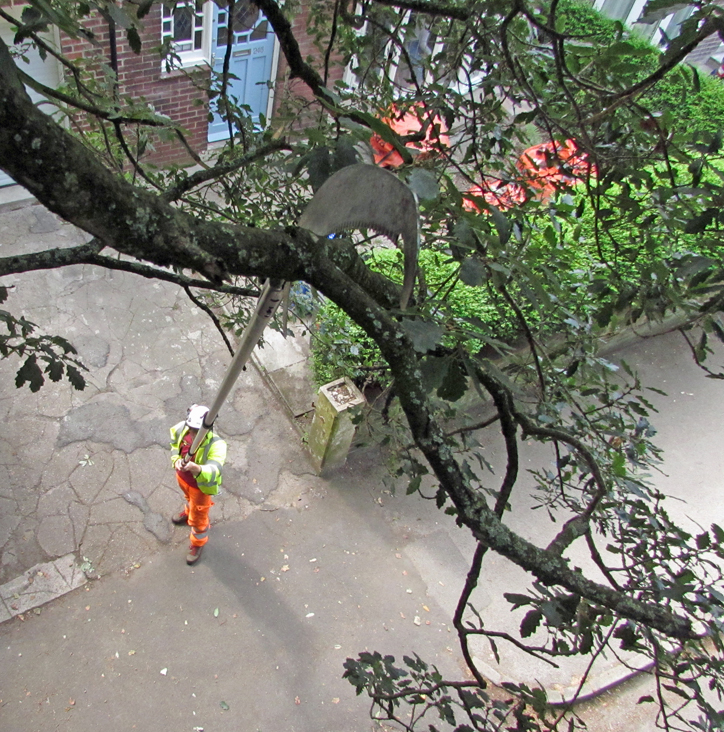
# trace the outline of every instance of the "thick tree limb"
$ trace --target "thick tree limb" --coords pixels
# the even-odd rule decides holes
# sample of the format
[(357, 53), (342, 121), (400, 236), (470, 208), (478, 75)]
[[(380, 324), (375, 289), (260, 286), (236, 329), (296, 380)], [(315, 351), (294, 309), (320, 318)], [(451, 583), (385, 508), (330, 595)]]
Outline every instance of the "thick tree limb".
[(0, 165), (53, 212), (97, 237), (100, 242), (126, 254), (162, 266), (174, 265), (199, 271), (216, 283), (233, 274), (307, 281), (339, 305), (376, 340), (391, 368), (412, 434), (457, 511), (459, 520), (471, 530), (475, 538), (549, 585), (557, 585), (677, 639), (695, 637), (689, 620), (676, 615), (664, 607), (649, 605), (591, 581), (562, 559), (516, 535), (497, 518), (481, 494), (470, 485), (432, 412), (422, 382), (418, 359), (405, 332), (387, 310), (397, 300), (387, 297), (395, 286), (366, 269), (351, 244), (316, 239), (304, 231), (269, 231), (199, 220), (174, 208), (159, 197), (135, 187), (104, 168), (98, 159), (51, 119), (39, 112), (26, 95), (5, 45), (0, 42)]
[(48, 250), (24, 255), (0, 258), (0, 276), (47, 269), (53, 269), (66, 266), (88, 264), (135, 274), (151, 279), (163, 280), (184, 287), (194, 287), (242, 297), (258, 297), (260, 291), (256, 288), (242, 288), (224, 284), (218, 284), (185, 276), (132, 261), (117, 259), (101, 255), (100, 251), (105, 247), (100, 241), (94, 239), (86, 244), (75, 247)]
[(38, 270), (52, 269), (60, 267), (86, 263), (91, 258), (95, 257), (105, 247), (101, 242), (94, 240), (88, 243), (75, 247), (54, 249), (28, 254), (0, 258), (0, 276)]
[[(175, 266), (200, 272), (217, 286), (232, 275), (281, 278), (288, 281), (303, 280), (312, 252), (318, 250), (312, 233), (296, 229), (274, 231), (229, 224), (203, 221), (173, 207), (159, 196), (131, 184), (107, 169), (95, 155), (49, 117), (38, 110), (26, 94), (6, 47), (0, 39), (0, 166), (50, 210), (94, 236), (102, 243), (132, 257), (163, 267)], [(342, 239), (331, 241), (325, 239), (318, 255), (327, 257), (364, 287), (375, 300), (386, 308), (393, 308), (399, 300), (399, 286), (367, 268), (352, 243)], [(17, 267), (6, 271), (26, 271)]]
[(328, 260), (319, 257), (310, 269), (310, 282), (342, 308), (377, 342), (390, 366), (397, 385), (399, 398), (417, 445), (426, 457), (441, 485), (456, 508), (459, 521), (468, 527), (477, 539), (530, 573), (549, 586), (558, 585), (595, 603), (605, 606), (622, 616), (652, 627), (671, 637), (686, 639), (696, 637), (689, 619), (675, 614), (666, 608), (642, 602), (587, 579), (559, 556), (538, 547), (514, 533), (500, 521), (490, 509), (483, 496), (471, 487), (457, 462), (440, 426), (434, 418), (422, 384), (421, 374), (412, 344), (399, 324), (375, 303)]

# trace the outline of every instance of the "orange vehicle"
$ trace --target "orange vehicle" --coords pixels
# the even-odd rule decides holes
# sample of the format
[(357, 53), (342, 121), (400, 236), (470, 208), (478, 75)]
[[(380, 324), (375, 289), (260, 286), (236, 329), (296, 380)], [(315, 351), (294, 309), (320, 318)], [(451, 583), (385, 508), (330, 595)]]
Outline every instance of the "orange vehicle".
[(464, 197), (464, 206), (467, 210), (480, 211), (474, 199), (482, 198), (488, 203), (504, 210), (523, 203), (530, 196), (527, 192), (532, 189), (539, 200), (546, 200), (562, 189), (569, 188), (579, 181), (596, 172), (585, 153), (580, 152), (575, 142), (569, 139), (562, 142), (548, 142), (533, 146), (525, 150), (516, 163), (516, 168), (519, 173), (519, 180), (506, 183), (496, 178), (489, 178), (480, 185), (475, 185), (468, 189)]
[(476, 185), (469, 188), (463, 197), (463, 206), (466, 210), (479, 212), (480, 209), (475, 200), (482, 198), (485, 202), (502, 210), (506, 210), (520, 204), (524, 203), (527, 197), (524, 188), (517, 183), (512, 181), (506, 183), (497, 178), (488, 178), (480, 185)]
[(524, 151), (516, 165), (518, 169), (525, 177), (525, 182), (531, 187), (540, 191), (540, 197), (544, 199), (551, 198), (559, 189), (573, 186), (577, 181), (583, 179), (589, 174), (591, 166), (585, 153), (581, 153), (573, 140), (568, 139), (563, 142), (548, 142), (533, 146)]
[[(408, 148), (419, 150), (421, 156), (430, 155), (441, 148), (449, 146), (449, 139), (446, 125), (439, 115), (432, 116), (430, 112), (426, 111), (421, 103), (417, 103), (406, 112), (400, 113), (394, 105), (390, 108), (390, 113), (381, 120), (395, 132), (402, 137), (421, 132), (425, 124), (425, 135), (423, 140), (405, 143)], [(403, 158), (391, 144), (375, 133), (370, 141), (374, 154), (374, 160), (376, 164), (386, 168), (396, 168), (403, 164)]]

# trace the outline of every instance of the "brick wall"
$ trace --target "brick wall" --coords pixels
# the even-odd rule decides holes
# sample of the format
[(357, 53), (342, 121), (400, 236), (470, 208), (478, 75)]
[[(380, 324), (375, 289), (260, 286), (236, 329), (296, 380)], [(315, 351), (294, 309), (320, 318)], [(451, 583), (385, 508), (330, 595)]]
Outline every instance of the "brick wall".
[[(317, 72), (323, 75), (324, 57), (314, 43), (313, 38), (308, 35), (306, 29), (310, 4), (314, 0), (303, 0), (301, 9), (293, 20), (291, 26), (298, 43), (302, 59), (311, 62)], [(301, 97), (308, 100), (313, 99), (313, 95), (308, 86), (298, 79), (289, 79), (289, 68), (285, 58), (280, 54), (279, 66), (275, 90), (274, 112), (276, 112), (288, 97)], [(339, 57), (333, 53), (329, 69), (328, 86), (333, 86), (334, 82), (342, 79), (345, 70), (339, 63)]]
[[(185, 129), (187, 139), (193, 150), (202, 151), (206, 148), (207, 122), (207, 105), (193, 104), (196, 99), (206, 100), (204, 92), (195, 86), (189, 75), (179, 71), (168, 74), (163, 72), (161, 59), (149, 49), (159, 45), (161, 38), (161, 6), (155, 5), (144, 21), (141, 55), (134, 53), (127, 42), (124, 29), (118, 27), (116, 32), (119, 90), (121, 97), (129, 96), (138, 101), (144, 100), (152, 105), (156, 112), (167, 115)], [(64, 36), (61, 40), (61, 50), (71, 61), (83, 58), (98, 68), (101, 63), (110, 64), (110, 34), (106, 21), (97, 15), (84, 24), (96, 37), (99, 48), (85, 41)], [(188, 153), (178, 139), (169, 142), (160, 140), (153, 134), (152, 139), (154, 150), (143, 158), (161, 166), (174, 162), (185, 163), (191, 161)], [(203, 66), (189, 71), (201, 82), (208, 79), (208, 70)]]
[[(208, 112), (205, 93), (199, 86), (208, 81), (208, 68), (204, 65), (181, 72), (163, 73), (161, 59), (151, 50), (161, 42), (161, 5), (154, 5), (151, 11), (143, 20), (142, 54), (135, 54), (127, 43), (125, 29), (118, 27), (116, 33), (119, 91), (120, 97), (130, 97), (139, 102), (145, 101), (152, 105), (156, 112), (166, 115), (183, 127), (191, 148), (200, 152), (207, 148)], [(61, 34), (60, 52), (72, 61), (84, 60), (96, 73), (99, 79), (101, 63), (110, 66), (111, 46), (108, 24), (101, 16), (95, 15), (85, 21), (84, 26), (93, 32), (98, 44)], [(191, 162), (187, 151), (178, 140), (163, 141), (152, 135), (153, 150), (146, 153), (142, 161), (162, 165)], [(293, 20), (293, 27), (304, 60), (312, 58), (314, 67), (321, 73), (323, 66), (323, 58), (306, 31), (309, 4), (314, 0), (303, 0), (302, 9)], [(280, 103), (291, 95), (312, 99), (311, 91), (298, 80), (290, 80), (285, 58), (280, 54), (275, 90), (274, 112), (278, 109)], [(337, 64), (330, 67), (330, 84), (343, 77), (343, 69)], [(83, 125), (83, 119), (80, 113), (76, 124)], [(9, 0), (0, 0), (0, 5), (7, 5)]]

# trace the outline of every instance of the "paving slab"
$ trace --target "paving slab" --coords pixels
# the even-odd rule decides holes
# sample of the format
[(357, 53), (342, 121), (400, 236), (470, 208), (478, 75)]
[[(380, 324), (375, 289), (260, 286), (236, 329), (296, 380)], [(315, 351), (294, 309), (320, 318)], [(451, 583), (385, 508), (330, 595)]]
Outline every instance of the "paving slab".
[(18, 577), (0, 586), (0, 596), (10, 616), (20, 615), (50, 602), (75, 589), (86, 583), (87, 579), (85, 574), (77, 563), (74, 554), (68, 554), (52, 562), (39, 564), (34, 566)]

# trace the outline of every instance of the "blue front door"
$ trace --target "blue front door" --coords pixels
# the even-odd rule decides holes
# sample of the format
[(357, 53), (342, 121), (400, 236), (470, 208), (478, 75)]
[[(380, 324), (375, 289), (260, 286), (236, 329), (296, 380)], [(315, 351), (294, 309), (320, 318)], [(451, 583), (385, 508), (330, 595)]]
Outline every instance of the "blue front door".
[[(228, 92), (238, 105), (248, 105), (254, 123), (258, 123), (260, 114), (266, 115), (275, 37), (268, 22), (256, 5), (248, 0), (238, 0), (234, 7), (234, 18), (232, 24), (227, 8), (214, 7), (212, 38), (213, 67), (215, 72), (222, 73), (228, 43), (232, 43), (229, 71), (235, 78), (229, 78)], [(215, 114), (209, 126), (208, 137), (209, 143), (230, 137), (228, 123)]]

